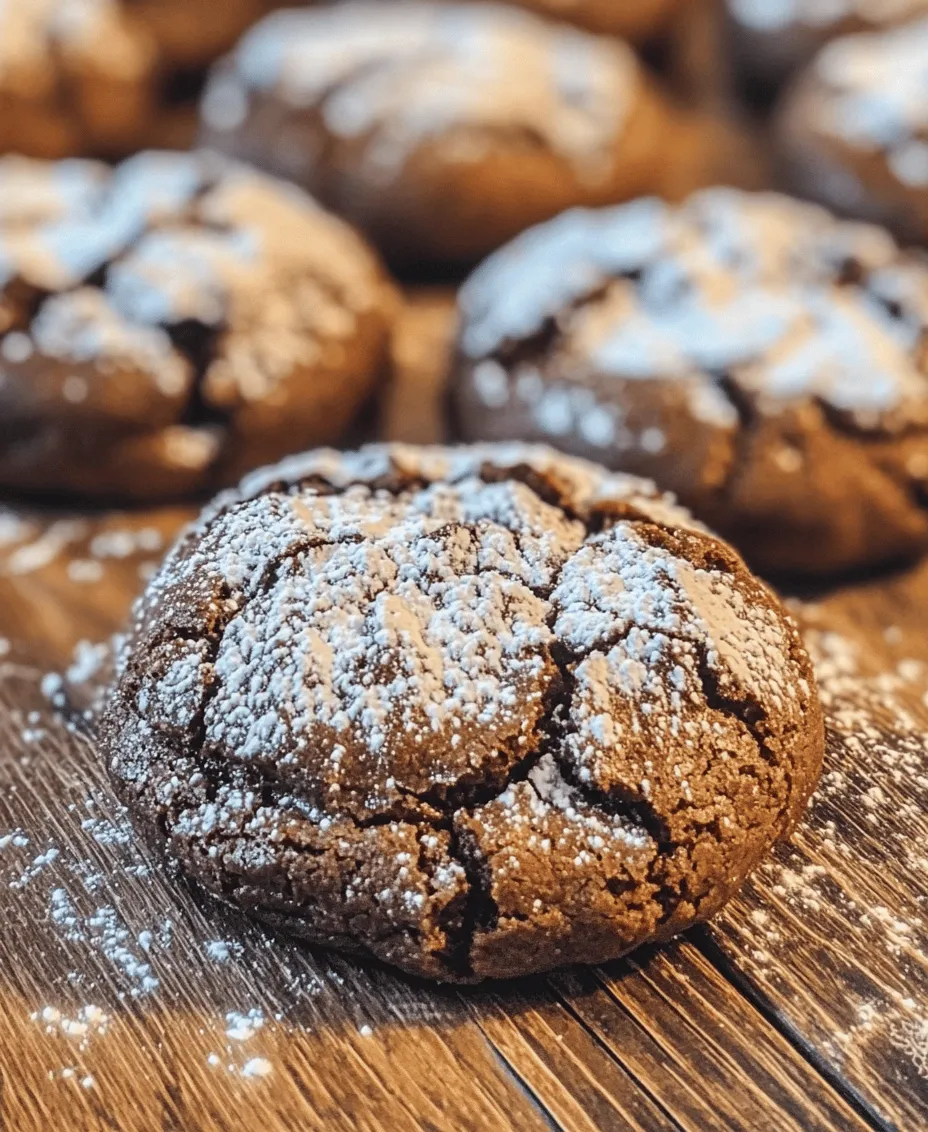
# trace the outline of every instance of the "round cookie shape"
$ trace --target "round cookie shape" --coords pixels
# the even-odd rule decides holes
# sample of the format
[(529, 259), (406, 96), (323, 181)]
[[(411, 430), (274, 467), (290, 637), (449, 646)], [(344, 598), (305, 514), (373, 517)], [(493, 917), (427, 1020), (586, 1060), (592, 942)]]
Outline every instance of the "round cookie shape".
[(0, 152), (16, 152), (49, 159), (83, 153), (111, 157), (142, 148), (168, 132), (190, 127), (189, 114), (178, 97), (210, 63), (233, 45), (243, 31), (275, 5), (265, 0), (225, 0), (219, 5), (201, 0), (0, 0)]
[(115, 169), (84, 160), (49, 163), (14, 156), (0, 162), (0, 487), (25, 491), (129, 499), (167, 499), (233, 483), (248, 469), (308, 445), (338, 440), (369, 393), (386, 358), (396, 298), (375, 254), (345, 223), (327, 213), (300, 190), (215, 155), (150, 152), (132, 158)]
[(823, 209), (779, 196), (716, 188), (695, 195), (679, 209), (649, 198), (611, 210), (571, 212), (518, 238), (475, 272), (460, 293), (461, 326), (452, 389), (457, 428), (466, 440), (538, 439), (621, 470), (652, 477), (732, 542), (761, 571), (821, 574), (903, 559), (928, 549), (928, 380), (924, 344), (928, 315), (928, 266), (919, 256), (901, 251), (884, 229), (837, 220)]
[(332, 7), (274, 13), (246, 34), (233, 54), (216, 67), (202, 100), (203, 143), (297, 182), (364, 229), (392, 261), (413, 266), (475, 261), (526, 227), (572, 205), (609, 203), (661, 188), (692, 162), (693, 138), (679, 131), (676, 121), (627, 46), (497, 4), (357, 0)]
[(143, 834), (176, 869), (219, 897), (302, 939), (377, 958), (415, 974), (451, 982), (517, 976), (573, 962), (601, 962), (708, 917), (732, 895), (771, 844), (797, 822), (819, 774), (824, 730), (811, 668), (795, 627), (773, 594), (748, 572), (740, 558), (651, 485), (541, 448), (510, 444), (455, 449), (378, 446), (356, 453), (312, 452), (256, 473), (215, 503), (176, 545), (138, 603), (100, 732), (111, 775)]
[(845, 37), (827, 45), (807, 68), (785, 98), (778, 117), (778, 136), (787, 178), (796, 189), (842, 213), (885, 224), (902, 239), (925, 243), (928, 239), (928, 85), (928, 16), (921, 20), (885, 32)]
[(732, 57), (743, 87), (754, 99), (762, 101), (774, 93), (827, 42), (837, 37), (862, 31), (886, 29), (928, 13), (928, 0), (774, 0), (726, 0), (725, 8), (729, 25)]

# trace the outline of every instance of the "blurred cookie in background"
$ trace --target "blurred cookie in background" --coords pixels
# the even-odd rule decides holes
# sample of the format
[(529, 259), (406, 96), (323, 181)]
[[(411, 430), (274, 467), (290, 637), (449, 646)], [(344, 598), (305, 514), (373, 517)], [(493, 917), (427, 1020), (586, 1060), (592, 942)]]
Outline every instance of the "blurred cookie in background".
[(848, 33), (890, 27), (909, 19), (928, 13), (928, 0), (724, 0), (731, 60), (740, 89), (750, 103), (762, 107), (769, 104), (787, 80), (829, 40)]
[(114, 157), (169, 139), (176, 144), (189, 144), (195, 133), (195, 103), (205, 68), (232, 45), (249, 25), (276, 5), (270, 0), (224, 0), (219, 4), (198, 0), (0, 0), (0, 152), (19, 152), (47, 159), (80, 154)]
[(884, 223), (903, 239), (923, 243), (928, 240), (928, 22), (928, 17), (888, 32), (844, 37), (825, 46), (785, 98), (778, 118), (778, 136), (786, 181), (796, 190), (843, 213)]
[(358, 0), (333, 7), (275, 13), (246, 34), (232, 55), (215, 68), (202, 102), (203, 142), (299, 183), (365, 230), (391, 261), (406, 268), (472, 263), (528, 226), (576, 204), (598, 205), (652, 192), (680, 195), (710, 177), (704, 123), (698, 125), (676, 110), (658, 90), (626, 43), (546, 21), (519, 9), (489, 4), (383, 3)]
[(576, 210), (523, 235), (477, 270), (461, 291), (459, 340), (453, 392), (457, 432), (465, 439), (538, 439), (621, 470), (652, 477), (728, 538), (761, 570), (816, 574), (872, 565), (923, 552), (928, 546), (928, 368), (924, 345), (928, 321), (928, 265), (900, 249), (883, 229), (838, 221), (823, 209), (779, 196), (715, 189), (698, 194), (677, 210), (651, 198), (601, 212)]
[(113, 169), (86, 160), (49, 163), (18, 157), (0, 158), (0, 489), (113, 499), (166, 499), (203, 491), (235, 480), (247, 469), (299, 448), (339, 440), (385, 369), (396, 298), (377, 258), (358, 235), (296, 188), (214, 155), (147, 152)]

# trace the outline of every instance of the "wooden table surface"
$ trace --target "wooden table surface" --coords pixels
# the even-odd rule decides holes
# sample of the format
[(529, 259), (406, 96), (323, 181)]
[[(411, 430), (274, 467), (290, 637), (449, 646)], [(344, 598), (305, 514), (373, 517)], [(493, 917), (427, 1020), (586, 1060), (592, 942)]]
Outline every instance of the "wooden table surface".
[[(792, 843), (778, 847), (739, 897), (711, 926), (611, 965), (474, 990), (439, 989), (371, 965), (291, 944), (159, 874), (112, 797), (90, 735), (61, 718), (50, 706), (62, 672), (91, 685), (106, 642), (188, 510), (68, 516), (0, 508), (0, 1128), (7, 1130), (197, 1130), (526, 1129), (847, 1130), (928, 1126), (928, 565), (792, 600), (817, 664), (828, 720), (828, 758), (822, 787)], [(417, 440), (434, 427), (434, 412), (418, 396), (416, 416), (388, 404), (386, 416), (405, 420)], [(430, 309), (430, 333), (442, 339), (442, 320)]]

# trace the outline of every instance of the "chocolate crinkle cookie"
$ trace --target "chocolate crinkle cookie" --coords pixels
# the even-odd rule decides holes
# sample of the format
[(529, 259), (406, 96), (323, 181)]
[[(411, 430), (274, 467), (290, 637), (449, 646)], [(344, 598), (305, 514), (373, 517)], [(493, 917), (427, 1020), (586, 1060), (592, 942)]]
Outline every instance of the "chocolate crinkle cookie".
[(666, 103), (625, 44), (540, 19), (531, 13), (495, 4), (356, 1), (331, 7), (275, 13), (247, 33), (233, 54), (215, 69), (202, 103), (204, 143), (298, 182), (365, 230), (392, 261), (407, 267), (473, 262), (525, 228), (572, 205), (611, 203), (651, 191), (678, 195), (701, 183), (705, 128), (698, 132)]
[(835, 37), (861, 31), (885, 29), (928, 13), (928, 0), (725, 0), (731, 55), (741, 87), (752, 101), (762, 104), (769, 101), (792, 75), (812, 58), (818, 49)]
[(575, 961), (600, 962), (708, 918), (732, 895), (767, 849), (800, 817), (820, 769), (824, 730), (810, 664), (797, 631), (778, 601), (733, 551), (647, 483), (542, 449), (515, 444), (455, 449), (381, 446), (346, 455), (316, 451), (255, 474), (219, 501), (182, 537), (139, 602), (100, 734), (115, 784), (146, 838), (181, 872), (215, 895), (297, 937), (387, 961), (413, 973), (451, 982), (515, 976)]
[(196, 125), (188, 105), (202, 79), (203, 69), (231, 47), (250, 24), (276, 6), (269, 0), (223, 0), (219, 4), (204, 0), (0, 0), (0, 152), (13, 151), (49, 158), (78, 154), (116, 156), (173, 138), (186, 144)]
[(652, 199), (600, 212), (575, 211), (520, 237), (478, 269), (462, 290), (460, 335), (452, 389), (458, 432), (470, 440), (543, 439), (618, 469), (652, 477), (736, 545), (753, 565), (767, 572), (824, 573), (883, 563), (917, 554), (928, 548), (928, 366), (924, 346), (928, 314), (928, 262), (900, 250), (883, 229), (839, 221), (821, 208), (779, 196), (718, 189), (698, 194), (677, 210)]
[(90, 162), (48, 163), (16, 157), (0, 158), (0, 488), (128, 499), (165, 499), (234, 482), (248, 469), (309, 445), (336, 441), (370, 392), (386, 356), (396, 297), (375, 255), (352, 230), (297, 189), (220, 157), (151, 151), (112, 169)]
[(778, 134), (786, 179), (797, 190), (846, 214), (883, 223), (903, 239), (928, 243), (928, 17), (891, 31), (846, 37), (827, 45), (788, 93), (778, 117)]

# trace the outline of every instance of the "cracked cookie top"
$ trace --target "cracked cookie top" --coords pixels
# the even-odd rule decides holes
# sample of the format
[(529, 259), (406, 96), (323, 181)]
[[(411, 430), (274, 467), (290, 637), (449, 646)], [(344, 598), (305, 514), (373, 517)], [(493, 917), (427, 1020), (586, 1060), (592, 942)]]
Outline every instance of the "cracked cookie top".
[(885, 230), (837, 220), (823, 209), (778, 196), (717, 189), (698, 193), (677, 209), (650, 198), (599, 212), (573, 211), (518, 238), (479, 268), (463, 288), (455, 396), (460, 427), (469, 440), (507, 435), (551, 440), (568, 450), (659, 480), (764, 568), (814, 571), (867, 564), (928, 545), (928, 525), (917, 497), (928, 481), (928, 386), (923, 345), (928, 318), (928, 267), (918, 255), (900, 251)]
[(649, 484), (538, 448), (490, 444), (461, 449), (371, 448), (352, 454), (314, 452), (262, 471), (219, 499), (179, 541), (137, 607), (101, 733), (115, 782), (144, 830), (179, 868), (210, 890), (300, 937), (379, 957), (415, 973), (452, 981), (516, 975), (572, 961), (601, 961), (708, 915), (732, 894), (768, 846), (798, 819), (816, 777), (822, 749), (821, 718), (808, 660), (785, 611), (733, 552)]
[(0, 410), (7, 425), (0, 446), (0, 481), (20, 487), (132, 496), (171, 495), (228, 481), (254, 465), (316, 440), (336, 439), (371, 386), (384, 357), (394, 297), (376, 258), (356, 234), (299, 190), (213, 155), (151, 152), (133, 158), (114, 169), (82, 160), (48, 163), (15, 157), (0, 158)]
[(360, 225), (394, 258), (474, 259), (531, 223), (570, 204), (622, 199), (646, 188), (656, 189), (669, 160), (652, 135), (666, 109), (627, 44), (540, 19), (532, 14), (499, 4), (402, 2), (385, 5), (375, 0), (354, 0), (331, 7), (273, 13), (245, 35), (234, 52), (215, 69), (201, 105), (205, 143), (300, 182)]

